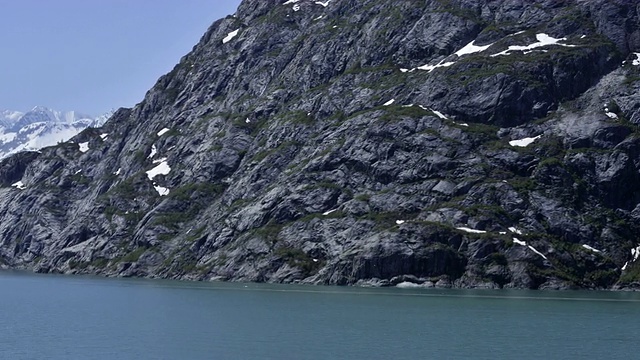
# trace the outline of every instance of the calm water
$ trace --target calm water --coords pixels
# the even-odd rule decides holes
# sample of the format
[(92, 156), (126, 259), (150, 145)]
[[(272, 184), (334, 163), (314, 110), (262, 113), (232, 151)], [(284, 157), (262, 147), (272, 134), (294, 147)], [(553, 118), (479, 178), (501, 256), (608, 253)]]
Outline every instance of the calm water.
[(586, 359), (636, 359), (637, 337), (640, 332), (640, 293), (425, 290), (371, 289), (240, 284), (218, 284), (30, 275), (0, 272), (0, 359)]

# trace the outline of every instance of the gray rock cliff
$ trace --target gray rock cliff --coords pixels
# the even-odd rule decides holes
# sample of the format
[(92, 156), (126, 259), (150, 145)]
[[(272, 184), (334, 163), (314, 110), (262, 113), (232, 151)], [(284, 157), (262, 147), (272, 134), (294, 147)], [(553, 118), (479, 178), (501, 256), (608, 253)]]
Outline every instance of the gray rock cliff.
[(384, 286), (415, 284), (420, 286), (553, 289), (576, 288), (634, 288), (640, 280), (640, 92), (640, 6), (631, 0), (563, 1), (378, 0), (286, 1), (244, 0), (235, 15), (216, 21), (189, 54), (156, 84), (133, 109), (119, 109), (101, 129), (87, 129), (68, 143), (0, 161), (0, 263), (4, 267), (56, 273), (87, 273), (158, 278)]

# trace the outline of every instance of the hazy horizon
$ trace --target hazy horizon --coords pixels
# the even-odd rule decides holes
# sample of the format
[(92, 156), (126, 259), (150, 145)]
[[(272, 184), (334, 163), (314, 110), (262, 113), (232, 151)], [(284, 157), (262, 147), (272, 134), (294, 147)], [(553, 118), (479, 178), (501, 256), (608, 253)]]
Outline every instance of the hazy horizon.
[(0, 0), (3, 9), (8, 16), (0, 23), (0, 41), (5, 47), (5, 55), (0, 62), (5, 71), (0, 72), (0, 81), (4, 85), (0, 91), (0, 110), (7, 110), (25, 112), (36, 106), (43, 106), (60, 111), (73, 111), (98, 116), (112, 109), (132, 106), (140, 102), (159, 77), (172, 69), (182, 56), (186, 55), (215, 20), (234, 13), (241, 0), (208, 1), (204, 0), (187, 0), (183, 1), (163, 0), (151, 1), (112, 0), (105, 2), (74, 0), (60, 0), (53, 2), (44, 2), (37, 0), (25, 0), (18, 2)]

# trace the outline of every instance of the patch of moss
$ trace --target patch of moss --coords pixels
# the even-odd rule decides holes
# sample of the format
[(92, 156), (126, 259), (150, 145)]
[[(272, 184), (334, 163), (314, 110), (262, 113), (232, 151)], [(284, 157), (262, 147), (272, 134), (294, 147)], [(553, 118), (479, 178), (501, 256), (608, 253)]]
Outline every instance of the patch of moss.
[(628, 284), (636, 282), (640, 282), (640, 262), (634, 262), (629, 264), (620, 278), (619, 282), (623, 284)]
[(145, 151), (141, 150), (137, 150), (133, 155), (133, 161), (136, 163), (142, 163), (146, 159), (146, 155)]
[(204, 183), (193, 183), (172, 189), (168, 198), (180, 201), (188, 201), (204, 197), (210, 199), (223, 193), (228, 186), (227, 184), (206, 182)]
[[(234, 114), (226, 114), (226, 119), (230, 122), (233, 127), (243, 130), (251, 135), (255, 135), (264, 125), (264, 121), (253, 120), (249, 119), (249, 113), (236, 113)], [(249, 122), (246, 121), (249, 120)]]
[(383, 114), (379, 119), (387, 122), (404, 118), (408, 117), (411, 118), (418, 118), (426, 116), (430, 116), (437, 117), (432, 111), (425, 110), (418, 106), (410, 106), (392, 105), (381, 108), (385, 110)]
[(493, 253), (488, 256), (489, 263), (499, 265), (505, 266), (508, 265), (508, 261), (506, 257), (503, 253)]
[(117, 195), (122, 198), (127, 199), (132, 199), (139, 195), (139, 194), (135, 187), (133, 183), (133, 178), (129, 178), (119, 183), (113, 188), (109, 192)]
[(108, 207), (107, 205), (103, 211), (103, 213), (110, 223), (112, 221), (113, 217), (117, 212), (118, 214), (118, 210), (116, 207), (112, 206), (109, 205)]
[(254, 154), (250, 161), (255, 162), (261, 162), (268, 157), (290, 147), (297, 147), (301, 145), (301, 143), (296, 141), (286, 141), (275, 148), (261, 151)]
[(501, 207), (496, 205), (480, 204), (475, 204), (471, 206), (463, 209), (465, 212), (471, 216), (477, 216), (482, 215), (487, 216), (494, 219), (505, 219), (513, 221), (510, 214)]
[(124, 218), (126, 223), (132, 231), (134, 225), (141, 221), (145, 214), (146, 213), (134, 211), (121, 211), (116, 206), (108, 205), (104, 207), (103, 213), (107, 219), (111, 222), (113, 221), (113, 217), (117, 215)]
[(299, 249), (291, 247), (281, 247), (275, 250), (275, 254), (280, 257), (285, 261), (292, 267), (296, 267), (300, 269), (305, 277), (315, 274), (324, 265), (324, 261), (320, 261), (319, 259), (314, 259), (307, 254), (303, 251)]
[(551, 167), (562, 166), (563, 164), (561, 160), (555, 157), (550, 157), (545, 159), (544, 159), (538, 163), (537, 167)]
[(468, 126), (459, 126), (459, 128), (463, 130), (467, 133), (483, 141), (483, 143), (487, 143), (493, 141), (499, 140), (497, 134), (499, 127), (492, 125), (485, 124), (479, 123), (469, 123)]
[(92, 267), (98, 269), (102, 269), (106, 268), (109, 262), (109, 260), (104, 258), (96, 258), (90, 263), (90, 267)]
[(640, 75), (632, 74), (633, 75), (627, 74), (624, 81), (623, 80), (623, 85), (628, 86), (630, 86), (634, 84), (639, 81), (640, 81)]
[(451, 0), (436, 0), (440, 5), (436, 11), (439, 12), (446, 12), (463, 19), (469, 20), (475, 23), (484, 24), (484, 21), (471, 9), (466, 9), (460, 6)]
[(172, 230), (178, 230), (182, 224), (187, 222), (192, 219), (192, 214), (183, 212), (166, 212), (168, 213), (163, 213), (155, 218), (152, 224), (155, 225), (160, 225)]
[(206, 226), (202, 226), (200, 227), (194, 231), (191, 231), (186, 239), (186, 241), (190, 243), (194, 242), (202, 237), (206, 229)]
[[(619, 274), (616, 270), (612, 269), (604, 270), (606, 269), (599, 269), (586, 273), (585, 278), (586, 282), (591, 284), (596, 287), (605, 288), (610, 286), (615, 283), (619, 276)], [(637, 279), (640, 279), (640, 274), (639, 272)]]
[(139, 223), (141, 221), (145, 214), (144, 212), (128, 211), (121, 215), (124, 217), (127, 224), (131, 225)]
[(370, 212), (358, 218), (361, 220), (369, 220), (374, 222), (376, 227), (380, 230), (390, 230), (397, 231), (397, 220), (409, 220), (416, 216), (412, 215), (402, 214), (394, 212)]
[(82, 262), (78, 260), (74, 259), (72, 259), (68, 261), (69, 268), (73, 270), (84, 270), (88, 265), (88, 263)]
[(71, 176), (71, 180), (78, 186), (79, 185), (86, 185), (90, 184), (90, 179), (82, 174), (80, 173), (78, 173)]
[(516, 176), (508, 180), (508, 182), (516, 191), (521, 192), (526, 192), (535, 190), (537, 187), (537, 183), (533, 178), (529, 177), (524, 177)]
[(140, 257), (143, 253), (147, 251), (147, 248), (143, 247), (141, 247), (134, 250), (120, 258), (114, 261), (115, 263), (124, 262), (134, 262), (138, 261)]
[(253, 234), (263, 239), (267, 243), (273, 246), (279, 241), (279, 235), (282, 230), (284, 226), (283, 224), (269, 223), (262, 227), (252, 230)]
[(173, 265), (173, 269), (183, 274), (198, 272), (203, 273), (205, 270), (197, 266), (198, 261), (193, 255), (185, 254), (180, 255), (182, 256), (177, 256), (170, 259), (169, 263)]
[(174, 239), (174, 235), (170, 233), (161, 233), (157, 235), (157, 239), (163, 242), (166, 242), (171, 240)]
[(389, 70), (396, 70), (396, 66), (391, 62), (387, 62), (381, 65), (377, 66), (366, 67), (362, 67), (359, 62), (350, 68), (344, 71), (343, 75), (350, 75), (364, 73), (378, 73), (382, 71)]
[(314, 119), (307, 113), (303, 111), (298, 111), (291, 113), (287, 116), (284, 118), (294, 124), (301, 125), (311, 125), (314, 123)]
[(325, 188), (329, 189), (333, 189), (342, 190), (342, 187), (339, 185), (332, 182), (319, 182), (315, 184), (315, 187)]

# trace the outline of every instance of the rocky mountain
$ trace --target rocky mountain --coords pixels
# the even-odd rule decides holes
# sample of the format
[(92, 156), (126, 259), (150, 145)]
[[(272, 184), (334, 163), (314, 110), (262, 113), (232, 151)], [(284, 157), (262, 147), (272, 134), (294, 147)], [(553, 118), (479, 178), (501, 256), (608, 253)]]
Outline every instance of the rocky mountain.
[(25, 113), (14, 111), (0, 111), (0, 159), (21, 151), (35, 151), (48, 146), (53, 146), (60, 142), (66, 141), (88, 127), (101, 127), (112, 114), (112, 112), (96, 118), (73, 111), (67, 112), (56, 111), (38, 106)]
[(244, 0), (235, 15), (216, 21), (198, 43), (133, 109), (119, 109), (101, 129), (86, 129), (71, 141), (33, 153), (20, 153), (0, 162), (0, 261), (4, 267), (38, 271), (184, 279), (333, 284), (554, 289), (573, 288), (634, 288), (640, 279), (640, 20), (640, 4), (622, 0), (395, 0)]

